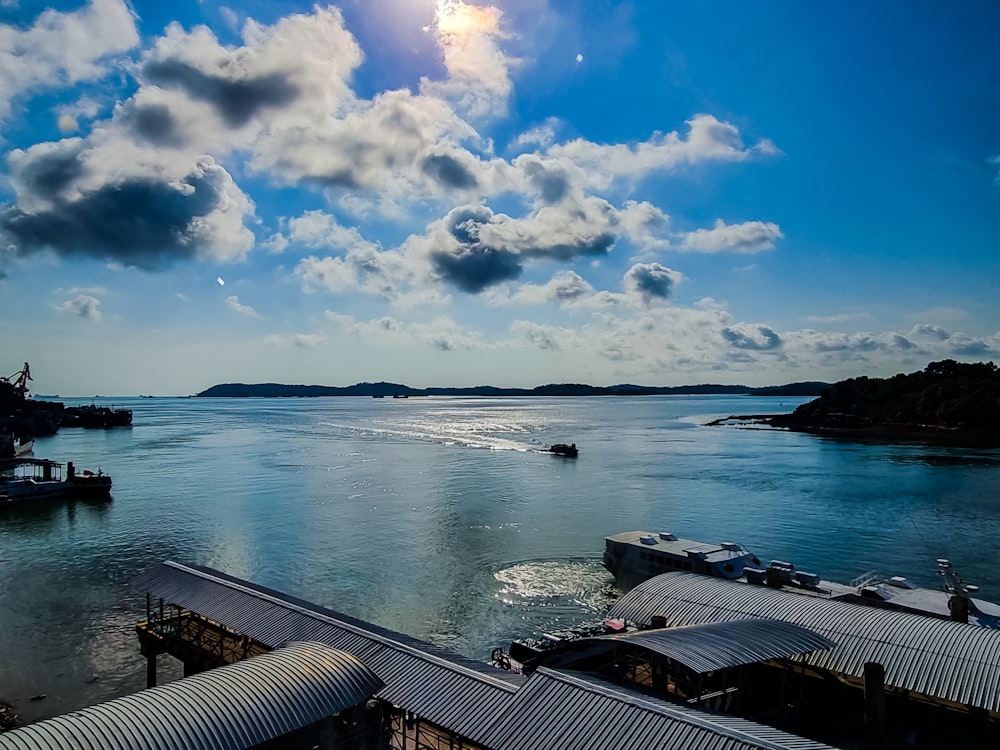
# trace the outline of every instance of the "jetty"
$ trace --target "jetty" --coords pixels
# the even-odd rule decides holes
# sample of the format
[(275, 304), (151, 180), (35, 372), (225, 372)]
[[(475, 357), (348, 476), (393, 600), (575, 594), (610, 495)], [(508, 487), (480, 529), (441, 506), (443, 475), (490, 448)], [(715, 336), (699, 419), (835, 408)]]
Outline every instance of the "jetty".
[[(568, 641), (525, 672), (509, 671), (211, 568), (164, 561), (138, 574), (132, 583), (145, 594), (146, 610), (135, 631), (147, 663), (146, 691), (0, 734), (0, 748), (46, 747), (56, 731), (76, 746), (134, 746), (129, 737), (144, 736), (150, 746), (190, 746), (193, 737), (212, 747), (243, 748), (277, 740), (284, 747), (500, 750), (504, 748), (658, 747), (815, 750), (831, 747), (995, 747), (1000, 733), (1000, 662), (1000, 631), (842, 602), (817, 602), (783, 592), (682, 572), (655, 577), (622, 598), (608, 615), (631, 619), (639, 627), (616, 635)], [(179, 659), (185, 677), (157, 687), (157, 660)]]

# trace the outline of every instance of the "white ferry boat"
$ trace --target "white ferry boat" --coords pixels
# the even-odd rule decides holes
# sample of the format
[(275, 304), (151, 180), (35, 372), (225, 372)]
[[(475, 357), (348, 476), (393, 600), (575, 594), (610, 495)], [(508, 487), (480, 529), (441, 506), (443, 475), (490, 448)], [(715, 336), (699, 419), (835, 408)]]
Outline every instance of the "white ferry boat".
[(865, 605), (901, 610), (993, 628), (1000, 628), (1000, 605), (973, 597), (979, 588), (962, 581), (948, 559), (937, 559), (937, 573), (942, 579), (942, 587), (938, 589), (918, 587), (902, 576), (884, 576), (872, 571), (846, 584), (822, 580), (818, 574), (796, 570), (794, 563), (772, 560), (765, 566), (758, 557), (741, 545), (730, 542), (711, 544), (679, 538), (669, 532), (630, 531), (605, 537), (603, 564), (615, 577), (617, 587), (625, 593), (651, 577), (667, 572), (684, 571), (769, 586), (807, 595), (852, 602)]
[(603, 564), (615, 577), (619, 588), (626, 592), (652, 576), (678, 570), (731, 579), (743, 577), (745, 567), (760, 567), (761, 561), (742, 545), (732, 542), (713, 544), (679, 538), (670, 532), (629, 531), (606, 537)]

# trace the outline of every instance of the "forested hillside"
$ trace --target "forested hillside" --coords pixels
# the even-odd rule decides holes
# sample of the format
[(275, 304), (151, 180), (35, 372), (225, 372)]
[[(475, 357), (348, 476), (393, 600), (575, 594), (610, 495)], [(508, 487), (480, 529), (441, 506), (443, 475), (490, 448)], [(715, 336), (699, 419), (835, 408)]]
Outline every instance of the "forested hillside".
[(1000, 371), (992, 362), (968, 364), (945, 360), (929, 364), (924, 370), (883, 379), (860, 377), (839, 382), (831, 386), (818, 398), (799, 407), (792, 413), (774, 421), (775, 425), (795, 427), (874, 427), (971, 431), (987, 433), (1000, 433)]

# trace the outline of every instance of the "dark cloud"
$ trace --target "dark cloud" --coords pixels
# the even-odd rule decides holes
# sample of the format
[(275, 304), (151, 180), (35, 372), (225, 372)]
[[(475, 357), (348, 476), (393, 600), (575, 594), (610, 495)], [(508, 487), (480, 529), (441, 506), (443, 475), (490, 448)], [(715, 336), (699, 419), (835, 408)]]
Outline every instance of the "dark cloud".
[(423, 171), (447, 187), (459, 189), (471, 189), (477, 187), (478, 183), (475, 176), (453, 157), (448, 155), (436, 155), (425, 158), (422, 167)]
[(185, 140), (177, 128), (176, 121), (165, 104), (151, 104), (149, 105), (135, 105), (127, 106), (123, 111), (121, 117), (122, 122), (135, 134), (155, 146), (182, 146)]
[(162, 267), (177, 259), (193, 257), (201, 248), (193, 236), (199, 219), (209, 214), (225, 201), (226, 173), (219, 167), (211, 167), (186, 179), (184, 192), (163, 182), (146, 179), (133, 179), (117, 184), (104, 186), (75, 200), (56, 200), (50, 210), (29, 214), (13, 204), (0, 208), (0, 243), (13, 246), (16, 254), (24, 256), (47, 248), (61, 255), (83, 255), (148, 269)]
[(80, 155), (82, 151), (82, 144), (76, 147), (69, 147), (57, 152), (44, 153), (33, 158), (20, 169), (18, 178), (27, 192), (38, 194), (48, 198), (56, 196), (66, 187), (83, 174), (84, 168)]
[(991, 349), (986, 342), (977, 340), (971, 340), (952, 346), (952, 352), (957, 355), (970, 356), (980, 356), (989, 355), (993, 353)]
[(666, 299), (672, 294), (677, 278), (676, 273), (658, 263), (636, 264), (625, 275), (626, 284), (633, 290), (638, 292), (647, 300), (651, 298)]
[(544, 202), (551, 205), (562, 201), (566, 196), (569, 190), (569, 179), (561, 169), (553, 169), (538, 162), (532, 161), (525, 164), (524, 171), (532, 185), (538, 190)]
[(779, 335), (767, 326), (756, 325), (754, 326), (744, 326), (738, 329), (727, 327), (722, 329), (722, 336), (735, 348), (748, 350), (765, 351), (777, 349), (783, 344)]
[(524, 259), (544, 259), (570, 261), (582, 256), (606, 254), (615, 241), (614, 234), (604, 232), (574, 236), (565, 230), (565, 221), (547, 222), (536, 217), (529, 220), (516, 220), (501, 214), (495, 214), (487, 206), (464, 206), (453, 209), (444, 219), (444, 226), (460, 246), (452, 251), (440, 251), (431, 255), (435, 268), (442, 277), (467, 292), (478, 292), (493, 284), (518, 278), (522, 272)]
[(575, 238), (573, 242), (560, 242), (544, 245), (536, 245), (522, 250), (523, 255), (533, 258), (541, 258), (568, 261), (581, 256), (595, 256), (607, 254), (616, 239), (615, 235), (610, 233), (600, 233), (596, 235)]
[(179, 86), (192, 98), (208, 102), (214, 105), (229, 126), (242, 127), (261, 109), (286, 105), (290, 103), (298, 96), (299, 90), (285, 75), (276, 73), (245, 80), (232, 80), (204, 73), (193, 66), (178, 60), (149, 61), (143, 68), (143, 73), (148, 82), (165, 87)]
[(438, 252), (431, 255), (432, 262), (437, 272), (446, 280), (467, 293), (478, 293), (494, 284), (518, 278), (522, 271), (522, 266), (515, 253), (507, 251), (477, 246), (463, 248), (456, 252)]

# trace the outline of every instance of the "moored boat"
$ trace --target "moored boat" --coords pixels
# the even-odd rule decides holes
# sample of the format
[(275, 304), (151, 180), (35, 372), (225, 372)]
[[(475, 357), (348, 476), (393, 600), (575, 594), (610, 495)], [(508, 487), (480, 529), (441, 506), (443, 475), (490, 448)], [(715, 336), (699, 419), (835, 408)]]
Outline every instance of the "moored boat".
[(66, 407), (62, 410), (60, 427), (107, 428), (131, 426), (133, 415), (131, 409), (106, 407), (92, 404), (81, 406)]
[(620, 533), (605, 538), (604, 565), (615, 577), (619, 588), (626, 592), (651, 576), (678, 570), (733, 579), (742, 577), (745, 567), (761, 566), (761, 560), (740, 544), (729, 542), (716, 544), (700, 542), (681, 538), (670, 532), (633, 531)]
[(939, 559), (937, 573), (944, 581), (941, 589), (919, 587), (902, 576), (884, 576), (872, 571), (846, 584), (824, 580), (817, 574), (796, 569), (793, 563), (773, 559), (766, 567), (758, 557), (741, 545), (729, 542), (710, 544), (682, 539), (669, 532), (632, 531), (606, 537), (602, 564), (615, 576), (617, 587), (625, 593), (648, 579), (667, 572), (682, 571), (731, 579), (807, 595), (914, 613), (1000, 629), (1000, 605), (972, 597), (979, 589), (962, 581), (948, 559)]
[(94, 472), (87, 470), (78, 472), (71, 461), (66, 464), (65, 478), (63, 474), (63, 464), (45, 459), (19, 457), (0, 461), (0, 506), (70, 496), (99, 498), (109, 496), (112, 485), (112, 478), (100, 470)]

